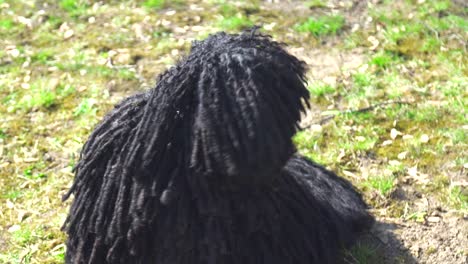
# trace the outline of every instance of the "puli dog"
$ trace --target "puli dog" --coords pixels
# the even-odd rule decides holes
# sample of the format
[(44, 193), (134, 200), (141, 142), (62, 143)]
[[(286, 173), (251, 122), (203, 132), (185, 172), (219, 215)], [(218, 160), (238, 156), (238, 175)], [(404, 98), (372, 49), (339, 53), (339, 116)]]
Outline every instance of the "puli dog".
[(217, 33), (202, 41), (195, 41), (188, 55), (160, 76), (154, 89), (131, 96), (117, 105), (94, 130), (83, 148), (75, 170), (75, 180), (65, 200), (73, 193), (74, 197), (64, 228), (68, 235), (66, 263), (185, 264), (315, 264), (338, 263), (342, 250), (352, 245), (359, 233), (370, 228), (373, 219), (361, 197), (351, 184), (323, 167), (297, 154), (291, 138), (299, 128), (300, 115), (308, 106), (309, 95), (305, 85), (306, 64), (287, 52), (282, 44), (274, 41), (269, 37), (250, 29), (240, 34)]

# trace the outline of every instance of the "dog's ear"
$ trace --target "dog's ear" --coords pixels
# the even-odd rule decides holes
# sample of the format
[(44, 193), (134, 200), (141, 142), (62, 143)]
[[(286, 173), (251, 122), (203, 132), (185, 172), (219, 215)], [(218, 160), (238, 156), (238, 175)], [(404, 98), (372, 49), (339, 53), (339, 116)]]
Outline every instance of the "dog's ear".
[[(196, 85), (196, 108), (194, 113), (193, 144), (191, 166), (200, 171), (247, 181), (262, 181), (271, 176), (275, 170), (280, 170), (295, 150), (291, 138), (296, 130), (300, 115), (309, 96), (304, 84), (305, 63), (287, 53), (279, 43), (271, 41), (269, 37), (256, 34), (228, 35), (214, 35), (204, 42), (197, 43), (196, 52), (207, 52), (203, 47), (209, 47), (210, 51), (204, 54), (203, 59), (198, 61), (200, 69), (199, 81)], [(248, 179), (238, 179), (246, 176)]]

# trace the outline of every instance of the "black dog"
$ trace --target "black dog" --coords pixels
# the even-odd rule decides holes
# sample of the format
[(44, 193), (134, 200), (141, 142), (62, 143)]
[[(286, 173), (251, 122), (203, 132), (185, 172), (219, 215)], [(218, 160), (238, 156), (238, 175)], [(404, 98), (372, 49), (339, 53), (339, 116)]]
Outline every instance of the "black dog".
[(64, 227), (68, 234), (66, 263), (243, 264), (312, 264), (335, 263), (341, 251), (354, 241), (358, 233), (369, 228), (373, 221), (361, 197), (349, 183), (311, 161), (297, 155), (291, 138), (296, 132), (300, 115), (308, 101), (309, 95), (304, 86), (306, 64), (287, 53), (282, 45), (252, 30), (238, 35), (219, 33), (193, 44), (191, 54), (160, 76), (154, 89), (128, 98), (115, 107), (94, 130), (84, 147), (77, 167), (75, 181), (65, 199), (71, 194), (76, 195)]

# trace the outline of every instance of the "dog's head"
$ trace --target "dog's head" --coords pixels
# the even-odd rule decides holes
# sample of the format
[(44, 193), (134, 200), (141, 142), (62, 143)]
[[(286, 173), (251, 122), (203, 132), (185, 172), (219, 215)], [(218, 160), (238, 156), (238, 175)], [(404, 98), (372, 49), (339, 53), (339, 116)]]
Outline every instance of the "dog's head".
[(280, 170), (295, 150), (291, 138), (296, 130), (300, 115), (309, 96), (304, 84), (305, 63), (286, 52), (281, 44), (271, 40), (269, 36), (261, 35), (254, 30), (237, 35), (221, 33), (209, 36), (206, 40), (194, 43), (191, 52), (180, 67), (196, 77), (191, 87), (193, 99), (192, 116), (191, 149), (190, 166), (200, 172), (218, 175), (224, 175), (249, 182), (258, 180), (262, 181), (276, 170)]
[(279, 171), (295, 150), (291, 138), (296, 131), (300, 117), (309, 96), (304, 84), (306, 64), (285, 51), (282, 44), (272, 41), (270, 37), (256, 33), (254, 30), (240, 34), (217, 33), (202, 41), (193, 42), (190, 54), (175, 66), (160, 76), (157, 87), (153, 90), (147, 112), (148, 124), (153, 123), (152, 128), (145, 127), (138, 136), (145, 154), (141, 157), (144, 167), (153, 167), (148, 162), (153, 159), (154, 165), (159, 168), (164, 157), (171, 156), (177, 157), (178, 161), (171, 157), (167, 162), (180, 167), (180, 163), (186, 164), (187, 168), (197, 173), (239, 180), (250, 183), (264, 180)]

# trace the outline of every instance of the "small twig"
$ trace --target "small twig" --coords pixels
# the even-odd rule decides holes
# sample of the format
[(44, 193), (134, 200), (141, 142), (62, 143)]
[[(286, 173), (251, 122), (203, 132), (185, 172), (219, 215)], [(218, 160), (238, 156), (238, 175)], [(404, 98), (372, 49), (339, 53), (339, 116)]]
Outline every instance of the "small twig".
[[(431, 31), (433, 32), (437, 40), (440, 40), (438, 31), (426, 23), (423, 22), (422, 24)], [(420, 20), (419, 22), (421, 22)]]
[(406, 101), (396, 100), (398, 101), (389, 101), (383, 102), (363, 108), (355, 110), (346, 110), (342, 112), (345, 113), (360, 113), (370, 111), (383, 106), (394, 104), (408, 104), (406, 105), (412, 104), (412, 102)]
[[(321, 119), (318, 123), (318, 124), (322, 125), (326, 123), (332, 119), (336, 116), (346, 114), (361, 113), (371, 111), (377, 108), (382, 107), (387, 105), (398, 104), (404, 104), (408, 105), (413, 103), (414, 102), (404, 101), (399, 100), (397, 101), (388, 101), (375, 104), (367, 107), (354, 110), (349, 109), (345, 110), (337, 111), (337, 113), (335, 114), (331, 114)], [(304, 127), (304, 129), (310, 128), (311, 126), (317, 124), (315, 123), (316, 124), (311, 124)]]

